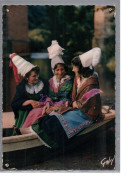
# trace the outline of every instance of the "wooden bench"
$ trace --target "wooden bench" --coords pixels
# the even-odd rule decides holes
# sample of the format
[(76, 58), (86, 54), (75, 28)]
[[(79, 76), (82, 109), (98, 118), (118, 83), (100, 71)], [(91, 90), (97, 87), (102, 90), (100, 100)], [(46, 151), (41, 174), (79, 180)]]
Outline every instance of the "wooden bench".
[[(27, 134), (15, 136), (5, 137), (4, 136), (2, 140), (3, 144), (3, 152), (9, 152), (13, 151), (26, 149), (40, 146), (44, 145), (42, 141), (39, 140), (37, 134), (33, 133), (34, 134)], [(110, 110), (110, 112), (109, 113), (105, 115), (105, 119), (101, 122), (96, 123), (87, 128), (79, 133), (77, 136), (78, 137), (82, 137), (85, 135), (89, 134), (100, 127), (101, 127), (105, 125), (111, 121), (111, 120), (115, 118), (115, 110)], [(3, 127), (4, 129), (8, 128), (12, 128), (12, 127), (14, 124), (14, 114), (11, 112), (5, 112), (7, 113), (3, 113), (3, 120), (2, 118), (3, 123)], [(46, 144), (45, 143), (46, 147), (50, 147)]]

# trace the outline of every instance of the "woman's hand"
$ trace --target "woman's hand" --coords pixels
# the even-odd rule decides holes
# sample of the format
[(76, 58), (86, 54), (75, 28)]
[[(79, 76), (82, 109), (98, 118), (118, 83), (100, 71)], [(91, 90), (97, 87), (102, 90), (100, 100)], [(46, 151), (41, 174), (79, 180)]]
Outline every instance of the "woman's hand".
[(41, 107), (41, 103), (38, 101), (32, 100), (30, 104), (31, 104), (33, 108), (40, 108)]
[(22, 105), (22, 106), (26, 106), (30, 104), (31, 104), (33, 108), (37, 108), (41, 107), (41, 103), (38, 101), (32, 100), (29, 100), (25, 101)]
[(67, 107), (68, 107), (69, 102), (67, 100), (65, 103), (66, 108)]
[(42, 114), (43, 116), (46, 112), (47, 115), (47, 110), (49, 110), (50, 106), (48, 102), (43, 108)]
[(46, 114), (50, 114), (54, 109), (55, 111), (55, 107), (50, 107), (49, 109), (45, 108), (47, 107), (45, 106), (42, 112), (42, 115)]
[(58, 105), (56, 106), (52, 106), (48, 108), (45, 106), (42, 112), (42, 115), (47, 114), (49, 114), (53, 111), (57, 112), (58, 111), (60, 106)]
[(43, 107), (42, 115), (44, 115), (46, 112), (46, 106)]
[(77, 102), (75, 100), (72, 105), (73, 108), (78, 108)]

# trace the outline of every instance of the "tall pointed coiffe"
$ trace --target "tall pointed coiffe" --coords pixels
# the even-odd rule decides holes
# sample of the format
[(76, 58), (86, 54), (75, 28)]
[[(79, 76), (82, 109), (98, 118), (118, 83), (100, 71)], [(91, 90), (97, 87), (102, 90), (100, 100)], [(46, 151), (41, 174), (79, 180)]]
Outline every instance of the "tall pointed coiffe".
[(63, 59), (62, 58), (63, 52), (61, 51), (65, 50), (63, 48), (59, 46), (58, 42), (55, 40), (53, 40), (51, 46), (47, 48), (49, 56), (49, 59), (51, 59), (51, 68), (54, 73), (54, 68), (57, 63), (64, 63)]
[(99, 63), (101, 55), (101, 49), (97, 47), (95, 48), (94, 48), (85, 53), (81, 55), (79, 55), (79, 57), (81, 61), (83, 67), (89, 67), (91, 70), (93, 65), (93, 67), (95, 66)]
[(14, 68), (13, 69), (14, 74), (16, 83), (18, 84), (19, 80), (19, 74), (24, 77), (26, 74), (27, 73), (32, 69), (35, 67), (38, 67), (34, 65), (24, 59), (15, 53), (12, 54), (9, 55), (9, 56), (11, 60), (10, 63), (10, 67)]

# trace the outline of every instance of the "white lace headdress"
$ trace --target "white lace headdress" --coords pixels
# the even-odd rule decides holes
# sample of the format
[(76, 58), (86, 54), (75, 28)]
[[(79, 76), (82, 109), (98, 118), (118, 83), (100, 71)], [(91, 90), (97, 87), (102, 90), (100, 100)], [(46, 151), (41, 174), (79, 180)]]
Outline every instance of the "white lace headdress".
[(18, 74), (20, 74), (24, 77), (26, 73), (28, 73), (32, 68), (36, 67), (36, 66), (25, 60), (25, 59), (18, 55), (14, 53), (12, 54), (9, 55), (9, 56), (12, 62), (17, 69)]
[(95, 48), (94, 48), (83, 54), (79, 56), (80, 59), (83, 67), (89, 67), (91, 70), (93, 65), (93, 67), (95, 66), (99, 63), (101, 55), (101, 49), (97, 47)]
[(64, 63), (64, 62), (61, 56), (63, 55), (63, 52), (61, 51), (65, 50), (63, 48), (59, 46), (58, 42), (55, 40), (53, 40), (51, 46), (47, 48), (49, 55), (49, 59), (51, 59), (51, 67), (53, 72), (54, 72), (54, 68), (57, 63)]

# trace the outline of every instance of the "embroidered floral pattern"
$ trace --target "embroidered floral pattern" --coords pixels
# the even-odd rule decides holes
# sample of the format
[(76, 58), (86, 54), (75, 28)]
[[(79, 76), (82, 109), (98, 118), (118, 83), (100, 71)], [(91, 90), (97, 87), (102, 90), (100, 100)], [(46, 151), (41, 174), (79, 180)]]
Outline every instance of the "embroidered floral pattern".
[(78, 126), (73, 129), (70, 128), (70, 127), (64, 118), (61, 114), (57, 114), (59, 113), (53, 111), (53, 112), (50, 113), (51, 116), (54, 115), (61, 121), (65, 131), (68, 137), (69, 138), (70, 138), (74, 135), (76, 134), (83, 129), (87, 127), (91, 124), (92, 124), (92, 121), (90, 120), (88, 120)]
[(67, 81), (71, 79), (70, 76), (66, 75), (60, 80), (60, 82), (57, 81), (56, 76), (53, 76), (49, 81), (50, 88), (53, 89), (54, 92), (57, 93), (58, 93), (59, 87)]
[(83, 95), (81, 99), (81, 103), (84, 104), (91, 98), (96, 95), (101, 93), (102, 91), (99, 89), (93, 89), (87, 92), (87, 93)]

